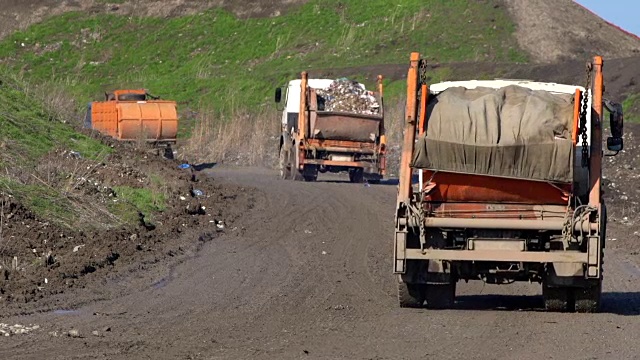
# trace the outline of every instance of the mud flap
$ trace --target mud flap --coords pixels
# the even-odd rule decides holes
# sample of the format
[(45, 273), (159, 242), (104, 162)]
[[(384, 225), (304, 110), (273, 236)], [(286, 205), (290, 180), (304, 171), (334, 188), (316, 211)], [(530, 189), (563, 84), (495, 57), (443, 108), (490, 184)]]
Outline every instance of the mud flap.
[[(397, 217), (397, 222), (394, 243), (394, 273), (399, 274), (405, 274), (407, 269), (406, 259), (406, 255), (407, 233), (407, 219), (403, 217)], [(400, 212), (401, 210), (397, 211)]]
[(601, 251), (602, 251), (600, 238), (602, 237), (598, 233), (598, 235), (589, 237), (587, 247), (588, 245), (588, 260), (586, 278), (596, 279), (600, 278), (601, 262)]

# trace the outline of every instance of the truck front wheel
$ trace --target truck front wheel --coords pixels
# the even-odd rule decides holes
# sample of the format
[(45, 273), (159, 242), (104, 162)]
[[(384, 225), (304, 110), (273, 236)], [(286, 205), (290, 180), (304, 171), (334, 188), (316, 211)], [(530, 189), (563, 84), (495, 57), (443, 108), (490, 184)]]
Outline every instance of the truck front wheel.
[(287, 179), (291, 177), (291, 165), (289, 162), (290, 154), (289, 148), (285, 143), (280, 149), (279, 157), (279, 161), (280, 179)]

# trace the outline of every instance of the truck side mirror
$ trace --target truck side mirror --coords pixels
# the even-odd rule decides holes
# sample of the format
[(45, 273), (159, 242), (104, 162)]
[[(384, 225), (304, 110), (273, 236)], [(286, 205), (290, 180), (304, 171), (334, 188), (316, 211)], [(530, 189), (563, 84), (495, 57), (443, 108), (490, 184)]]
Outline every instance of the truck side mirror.
[(624, 120), (622, 105), (615, 104), (617, 105), (615, 111), (610, 112), (610, 125), (611, 133), (612, 137), (617, 138), (621, 138), (623, 133), (623, 124)]
[(608, 137), (607, 140), (607, 149), (610, 151), (618, 152), (622, 150), (623, 150), (623, 139), (620, 137)]
[(276, 88), (275, 91), (275, 101), (276, 103), (280, 103), (282, 95), (282, 89), (280, 88)]

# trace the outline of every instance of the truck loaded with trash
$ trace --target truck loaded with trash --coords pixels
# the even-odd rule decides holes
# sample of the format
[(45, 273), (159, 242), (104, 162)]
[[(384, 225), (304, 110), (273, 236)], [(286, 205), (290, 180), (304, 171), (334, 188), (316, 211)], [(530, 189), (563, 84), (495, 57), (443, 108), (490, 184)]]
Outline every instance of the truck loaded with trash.
[[(285, 91), (284, 108), (282, 114), (279, 154), (280, 175), (284, 179), (315, 181), (320, 173), (330, 172), (334, 173), (347, 172), (351, 182), (378, 182), (384, 177), (386, 169), (386, 143), (384, 121), (382, 76), (378, 76), (377, 91), (368, 91), (363, 84), (347, 79), (309, 79), (306, 72), (301, 72), (301, 79), (290, 80)], [(275, 95), (276, 104), (282, 102), (282, 89), (277, 88)]]
[[(408, 72), (404, 139), (395, 220), (393, 271), (398, 276), (398, 300), (401, 307), (447, 308), (455, 303), (456, 282), (476, 280), (491, 284), (508, 284), (518, 281), (541, 283), (545, 307), (552, 311), (593, 312), (599, 310), (602, 287), (607, 218), (606, 207), (602, 197), (602, 141), (605, 113), (608, 109), (612, 136), (607, 139), (607, 148), (613, 155), (622, 150), (622, 106), (603, 98), (603, 59), (597, 55), (587, 66), (585, 86), (518, 80), (455, 81), (427, 85), (426, 62), (418, 53), (412, 53)], [(418, 174), (417, 184), (411, 179)]]

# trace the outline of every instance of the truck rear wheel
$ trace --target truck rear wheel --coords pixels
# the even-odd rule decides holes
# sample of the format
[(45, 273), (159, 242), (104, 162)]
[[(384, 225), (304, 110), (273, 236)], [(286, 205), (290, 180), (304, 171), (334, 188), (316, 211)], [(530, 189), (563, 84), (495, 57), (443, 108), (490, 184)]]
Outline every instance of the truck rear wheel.
[(305, 181), (310, 182), (316, 181), (318, 176), (318, 167), (315, 165), (304, 165), (304, 167), (302, 175)]
[(445, 309), (453, 307), (455, 300), (456, 283), (442, 284), (429, 284), (425, 286), (425, 296), (428, 308), (435, 309)]
[(418, 308), (423, 306), (424, 300), (424, 284), (413, 284), (407, 283), (403, 281), (401, 276), (399, 274), (397, 280), (398, 290), (398, 298), (399, 304), (401, 308)]
[(357, 168), (349, 170), (349, 178), (351, 183), (362, 183), (364, 179), (364, 170), (361, 168)]
[(591, 313), (598, 312), (601, 304), (602, 284), (602, 280), (597, 280), (590, 284), (592, 286), (583, 287), (574, 289), (575, 307), (576, 312), (583, 313)]
[(567, 287), (554, 287), (543, 283), (543, 297), (546, 311), (557, 312), (562, 312), (571, 311), (573, 306), (572, 302), (572, 298), (571, 289)]

